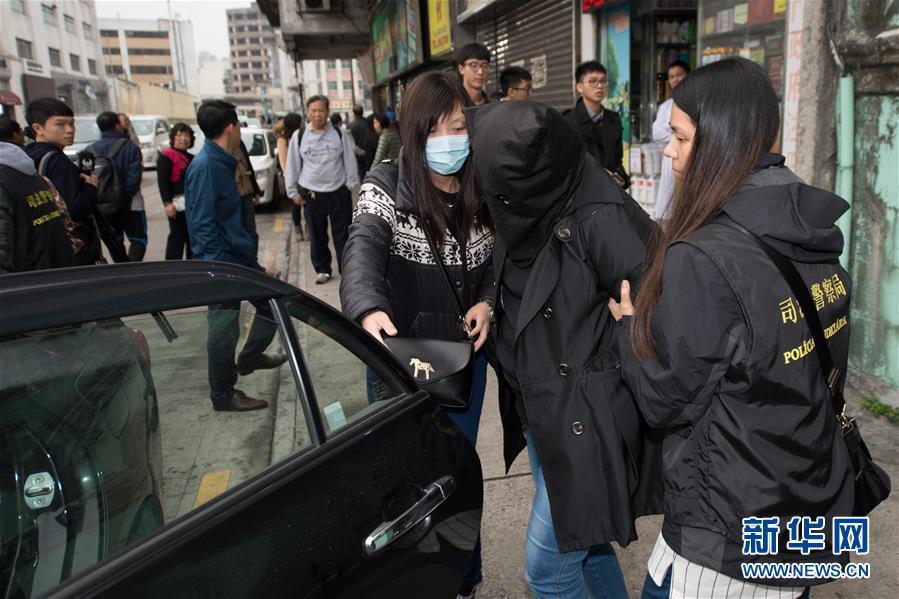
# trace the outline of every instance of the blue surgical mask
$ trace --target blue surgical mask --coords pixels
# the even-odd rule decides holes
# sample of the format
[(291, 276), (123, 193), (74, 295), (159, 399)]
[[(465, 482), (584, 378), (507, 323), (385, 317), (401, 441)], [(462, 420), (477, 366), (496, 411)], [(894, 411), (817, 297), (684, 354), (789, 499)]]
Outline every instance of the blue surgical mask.
[(433, 171), (442, 175), (450, 175), (459, 171), (462, 167), (470, 152), (470, 147), (468, 134), (454, 135), (429, 137), (426, 146), (426, 158), (428, 167)]

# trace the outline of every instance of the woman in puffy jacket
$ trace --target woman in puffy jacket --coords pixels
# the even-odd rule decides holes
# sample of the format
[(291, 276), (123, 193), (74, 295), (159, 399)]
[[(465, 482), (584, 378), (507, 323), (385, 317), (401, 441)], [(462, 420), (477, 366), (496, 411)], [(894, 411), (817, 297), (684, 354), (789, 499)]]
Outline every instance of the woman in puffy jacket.
[[(458, 340), (470, 337), (478, 350), (470, 407), (463, 412), (447, 412), (475, 447), (486, 382), (486, 359), (480, 351), (487, 339), (494, 286), (492, 266), (493, 228), (487, 209), (478, 201), (464, 109), (471, 103), (457, 78), (436, 72), (421, 75), (406, 89), (401, 110), (403, 149), (396, 164), (375, 165), (361, 186), (358, 203), (343, 256), (340, 295), (343, 312), (379, 340), (383, 335)], [(455, 293), (467, 312), (464, 316), (470, 328), (470, 335), (462, 329), (453, 299), (429, 246), (426, 231), (437, 247), (452, 280)], [(460, 595), (467, 596), (481, 579), (479, 543)], [(369, 381), (370, 400), (377, 400), (376, 382)]]
[(184, 192), (186, 180), (186, 171), (193, 157), (188, 151), (194, 145), (195, 134), (189, 125), (179, 122), (174, 125), (170, 132), (170, 147), (159, 154), (157, 162), (157, 182), (170, 230), (166, 243), (165, 260), (190, 259), (192, 255), (190, 247), (184, 200)]
[[(848, 563), (849, 553), (837, 554), (830, 531), (836, 516), (853, 516), (854, 486), (848, 454), (816, 348), (810, 348), (812, 320), (819, 320), (837, 371), (845, 374), (849, 345), (850, 279), (838, 263), (844, 240), (835, 222), (849, 206), (831, 192), (809, 186), (784, 166), (784, 157), (770, 152), (779, 132), (779, 101), (764, 70), (748, 59), (730, 58), (701, 68), (688, 75), (674, 90), (670, 123), (674, 133), (665, 150), (680, 181), (662, 232), (649, 258), (635, 307), (631, 304), (627, 281), (622, 286), (621, 303), (609, 302), (614, 316), (624, 318), (618, 339), (623, 375), (649, 425), (665, 431), (663, 458), (665, 500), (663, 527), (650, 560), (643, 596), (716, 597), (755, 596), (790, 598), (807, 596), (807, 588), (830, 579), (747, 577), (745, 566)], [(813, 312), (805, 310), (768, 252), (797, 269)], [(807, 530), (800, 517), (810, 517), (814, 527)]]

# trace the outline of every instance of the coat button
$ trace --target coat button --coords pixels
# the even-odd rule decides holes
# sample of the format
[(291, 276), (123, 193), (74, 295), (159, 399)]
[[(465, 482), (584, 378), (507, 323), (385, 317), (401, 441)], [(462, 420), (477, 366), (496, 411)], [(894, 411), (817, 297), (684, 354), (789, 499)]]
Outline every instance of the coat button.
[(584, 431), (584, 425), (579, 421), (574, 421), (571, 425), (571, 431), (576, 435), (581, 435)]
[(568, 365), (563, 363), (559, 365), (559, 371), (560, 375), (564, 376), (568, 375), (570, 370)]
[(564, 240), (568, 240), (571, 236), (571, 232), (569, 228), (565, 227), (560, 227), (558, 231), (558, 234), (560, 238)]
[(549, 306), (545, 306), (543, 310), (543, 317), (546, 319), (551, 319), (553, 316), (553, 311)]
[(463, 285), (461, 281), (456, 281), (455, 284), (456, 287), (460, 289), (461, 289)]

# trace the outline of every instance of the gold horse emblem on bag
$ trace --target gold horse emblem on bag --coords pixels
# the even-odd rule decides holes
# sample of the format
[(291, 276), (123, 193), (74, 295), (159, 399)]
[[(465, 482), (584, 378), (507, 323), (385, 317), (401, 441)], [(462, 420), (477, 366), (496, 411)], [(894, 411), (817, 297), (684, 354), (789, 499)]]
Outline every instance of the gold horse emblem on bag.
[(412, 358), (410, 361), (410, 366), (414, 366), (414, 373), (413, 378), (417, 379), (421, 371), (425, 374), (426, 380), (430, 380), (430, 375), (436, 373), (431, 363), (422, 361), (420, 358)]

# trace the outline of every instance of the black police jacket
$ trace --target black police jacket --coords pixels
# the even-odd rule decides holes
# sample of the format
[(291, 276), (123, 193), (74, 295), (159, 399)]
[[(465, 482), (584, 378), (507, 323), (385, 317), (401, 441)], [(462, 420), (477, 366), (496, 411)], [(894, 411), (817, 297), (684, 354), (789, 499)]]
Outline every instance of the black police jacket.
[(7, 206), (0, 205), (0, 219), (6, 221), (0, 229), (11, 234), (11, 239), (0, 239), (3, 246), (0, 251), (11, 254), (12, 273), (53, 268), (74, 266), (78, 263), (65, 229), (65, 217), (56, 202), (55, 195), (44, 178), (37, 174), (27, 174), (7, 165), (0, 165), (0, 202)]
[[(785, 549), (786, 526), (792, 516), (826, 516), (828, 540), (832, 516), (852, 514), (854, 491), (846, 449), (802, 311), (781, 273), (752, 239), (725, 224), (731, 218), (793, 261), (812, 293), (836, 367), (845, 374), (849, 345), (850, 278), (837, 260), (844, 242), (835, 222), (848, 205), (832, 193), (805, 185), (785, 167), (781, 156), (769, 155), (744, 189), (728, 202), (719, 218), (672, 245), (666, 253), (663, 275), (663, 291), (651, 320), (658, 359), (638, 360), (631, 350), (627, 324), (622, 324), (619, 344), (625, 379), (650, 425), (664, 429), (665, 539), (670, 548), (690, 561), (741, 580), (740, 562), (848, 562), (847, 554), (833, 556), (830, 545), (807, 556)], [(764, 556), (742, 556), (742, 518), (751, 517), (780, 517), (779, 554)], [(782, 586), (805, 586), (823, 581), (752, 579), (752, 583)]]
[[(563, 553), (615, 540), (623, 546), (636, 538), (635, 517), (661, 511), (660, 446), (650, 438), (629, 392), (623, 387), (618, 360), (611, 348), (617, 327), (607, 307), (609, 297), (619, 297), (621, 280), (628, 279), (638, 286), (642, 274), (645, 243), (655, 226), (647, 214), (608, 177), (594, 160), (587, 156), (583, 178), (574, 192), (571, 206), (556, 223), (553, 233), (534, 261), (519, 310), (513, 351), (502, 351), (499, 355), (515, 355), (514, 364), (499, 364), (500, 408), (504, 432), (504, 451), (507, 469), (526, 444), (513, 393), (502, 376), (503, 369), (513, 369), (522, 395), (531, 436), (546, 482), (557, 543)], [(498, 327), (512, 326), (502, 309), (502, 272), (507, 252), (498, 243), (494, 259), (499, 291), (495, 314)]]

